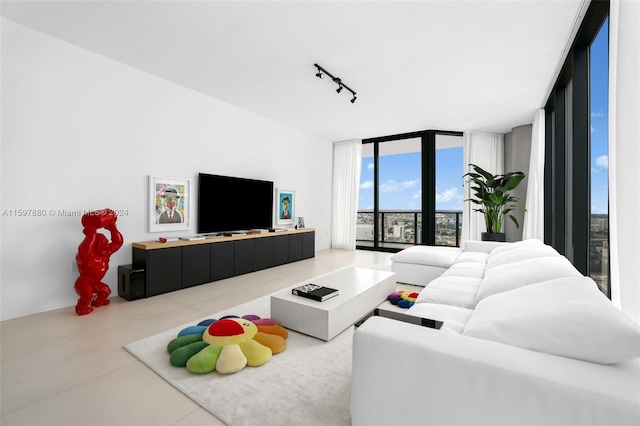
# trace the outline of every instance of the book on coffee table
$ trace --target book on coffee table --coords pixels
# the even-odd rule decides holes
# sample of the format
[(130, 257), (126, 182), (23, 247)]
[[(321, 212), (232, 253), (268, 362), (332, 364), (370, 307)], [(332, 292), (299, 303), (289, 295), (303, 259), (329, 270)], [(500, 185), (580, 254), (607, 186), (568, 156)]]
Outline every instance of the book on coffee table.
[(306, 284), (292, 289), (292, 294), (307, 298), (321, 302), (331, 298), (340, 295), (337, 289), (330, 288), (315, 284)]

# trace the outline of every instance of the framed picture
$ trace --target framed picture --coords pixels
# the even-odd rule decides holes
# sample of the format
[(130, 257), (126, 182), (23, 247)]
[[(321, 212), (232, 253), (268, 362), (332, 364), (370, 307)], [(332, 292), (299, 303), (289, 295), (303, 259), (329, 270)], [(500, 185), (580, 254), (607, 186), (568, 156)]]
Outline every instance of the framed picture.
[(297, 217), (297, 221), (296, 228), (298, 229), (305, 228), (305, 226), (304, 217)]
[(162, 232), (183, 230), (187, 230), (191, 228), (190, 216), (191, 212), (190, 194), (191, 188), (191, 179), (154, 176), (149, 176), (149, 232)]
[(295, 199), (295, 191), (282, 189), (277, 189), (276, 202), (277, 200), (277, 208), (276, 225), (294, 225)]

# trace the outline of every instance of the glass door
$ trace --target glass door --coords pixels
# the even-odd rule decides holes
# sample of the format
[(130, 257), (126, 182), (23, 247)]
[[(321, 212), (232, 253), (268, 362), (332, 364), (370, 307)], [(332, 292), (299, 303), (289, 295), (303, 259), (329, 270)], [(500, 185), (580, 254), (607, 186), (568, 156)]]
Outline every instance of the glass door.
[(422, 244), (422, 167), (421, 138), (412, 138), (379, 143), (378, 159), (379, 169), (377, 182), (379, 197), (378, 209), (379, 219), (379, 246), (384, 247), (394, 247), (405, 248), (400, 245), (413, 244)]
[(370, 248), (392, 251), (397, 251), (411, 245), (459, 245), (461, 227), (463, 158), (462, 153), (462, 134), (458, 132), (423, 131), (415, 133), (363, 140), (361, 176), (357, 220), (356, 246), (363, 249)]

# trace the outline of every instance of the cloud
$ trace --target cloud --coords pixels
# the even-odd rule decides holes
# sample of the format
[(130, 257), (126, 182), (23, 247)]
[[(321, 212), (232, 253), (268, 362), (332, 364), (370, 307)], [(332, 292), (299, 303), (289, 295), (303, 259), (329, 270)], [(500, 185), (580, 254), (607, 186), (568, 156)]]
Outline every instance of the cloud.
[(608, 169), (608, 157), (607, 155), (603, 155), (598, 157), (597, 157), (595, 162), (598, 167), (602, 167), (603, 168)]
[[(602, 112), (591, 112), (590, 115), (591, 119), (593, 120), (590, 126), (590, 132), (593, 133), (598, 133), (602, 130), (602, 125), (604, 122), (606, 127), (606, 120), (602, 120), (601, 118), (606, 118), (606, 114)], [(598, 124), (598, 127), (594, 126), (594, 123)]]
[(360, 184), (360, 189), (369, 189), (373, 187), (373, 181), (365, 181)]
[(371, 163), (368, 163), (366, 167), (368, 171), (369, 170), (373, 170), (375, 166), (373, 162), (369, 162)]
[(420, 189), (419, 191), (415, 191), (412, 196), (412, 200), (421, 200), (422, 196), (422, 192)]
[(457, 187), (452, 187), (440, 193), (436, 193), (436, 200), (440, 202), (447, 202), (457, 198), (460, 198)]
[(420, 179), (415, 179), (413, 180), (405, 181), (401, 182), (397, 182), (393, 180), (389, 180), (385, 183), (380, 185), (380, 192), (401, 192), (407, 189), (415, 187), (420, 184)]

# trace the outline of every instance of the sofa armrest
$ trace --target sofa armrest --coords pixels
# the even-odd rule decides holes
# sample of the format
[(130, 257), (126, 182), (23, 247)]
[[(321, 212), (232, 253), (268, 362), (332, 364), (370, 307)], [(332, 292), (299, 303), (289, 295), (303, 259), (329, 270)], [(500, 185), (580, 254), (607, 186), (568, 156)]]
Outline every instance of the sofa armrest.
[(613, 365), (602, 365), (542, 353), (379, 317), (372, 317), (355, 331), (353, 350), (352, 418), (353, 425), (421, 424), (640, 424), (640, 359)]

